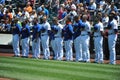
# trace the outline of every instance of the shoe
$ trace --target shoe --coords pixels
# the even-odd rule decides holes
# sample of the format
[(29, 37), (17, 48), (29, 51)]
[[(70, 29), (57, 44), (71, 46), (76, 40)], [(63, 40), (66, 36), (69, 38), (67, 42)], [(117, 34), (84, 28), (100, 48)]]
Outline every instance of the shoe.
[(15, 55), (12, 57), (21, 57), (19, 55)]
[(110, 63), (108, 64), (115, 65), (116, 65), (116, 63)]
[(28, 58), (28, 56), (20, 56), (23, 58)]
[(102, 64), (105, 62), (101, 61), (98, 63)]
[(89, 61), (85, 61), (83, 62), (90, 63), (90, 61)]
[(92, 63), (97, 63), (97, 64), (99, 63), (95, 61)]

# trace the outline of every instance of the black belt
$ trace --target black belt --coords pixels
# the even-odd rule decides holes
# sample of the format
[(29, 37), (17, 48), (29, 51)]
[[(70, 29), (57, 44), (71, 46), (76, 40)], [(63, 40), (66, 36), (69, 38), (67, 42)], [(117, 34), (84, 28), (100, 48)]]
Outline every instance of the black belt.
[(115, 33), (110, 33), (107, 35), (113, 35)]
[(62, 38), (59, 36), (55, 36), (55, 38)]
[(100, 36), (94, 36), (95, 38), (98, 37), (102, 37)]
[(43, 34), (40, 36), (47, 36), (49, 34)]
[(49, 34), (41, 34), (41, 36), (45, 36)]
[(89, 34), (81, 34), (81, 36), (85, 36)]

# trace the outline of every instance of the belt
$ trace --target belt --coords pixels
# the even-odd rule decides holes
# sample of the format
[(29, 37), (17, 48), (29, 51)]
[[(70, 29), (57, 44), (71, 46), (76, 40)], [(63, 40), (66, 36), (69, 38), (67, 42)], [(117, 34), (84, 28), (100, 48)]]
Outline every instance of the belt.
[(45, 36), (49, 34), (41, 34), (41, 36)]
[(59, 36), (55, 36), (55, 38), (62, 38)]
[(98, 37), (102, 37), (100, 36), (94, 36), (95, 38)]
[(81, 36), (85, 36), (89, 34), (81, 34)]
[(115, 33), (108, 33), (108, 35), (113, 35)]

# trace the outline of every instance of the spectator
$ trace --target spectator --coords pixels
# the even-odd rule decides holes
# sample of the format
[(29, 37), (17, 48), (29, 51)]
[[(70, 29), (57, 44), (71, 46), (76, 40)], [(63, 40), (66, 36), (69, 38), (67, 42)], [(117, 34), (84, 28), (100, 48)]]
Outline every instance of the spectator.
[(94, 18), (94, 13), (96, 9), (97, 5), (96, 7), (96, 4), (94, 0), (91, 0), (90, 3), (90, 5), (88, 7), (89, 12), (90, 12), (91, 19), (93, 22)]
[(29, 0), (27, 1), (31, 3), (30, 4), (33, 8), (35, 5), (36, 0)]
[(110, 12), (113, 11), (118, 12), (118, 10), (116, 6), (115, 7), (114, 2), (111, 2), (110, 8), (108, 10), (108, 14), (112, 13)]
[(64, 11), (64, 5), (61, 5), (59, 10), (58, 11), (58, 18), (59, 20), (62, 19), (63, 9)]
[(5, 4), (5, 0), (0, 0), (0, 4)]
[(102, 8), (106, 3), (105, 0), (101, 0), (99, 3)]
[(109, 18), (107, 14), (103, 14), (102, 23), (103, 23), (103, 27), (106, 28), (108, 26)]
[(22, 14), (22, 18), (21, 16), (22, 20), (20, 21), (27, 19), (29, 19), (30, 16), (29, 13), (28, 13), (26, 8), (24, 8), (24, 10)]
[(28, 2), (26, 6), (26, 10), (28, 13), (32, 12), (32, 8), (30, 4), (32, 3)]
[(59, 5), (59, 0), (55, 0), (52, 4), (54, 5), (52, 7), (54, 12), (57, 13), (58, 13)]
[(62, 15), (62, 20), (66, 15), (67, 17), (68, 12), (66, 7), (65, 9), (64, 7)]

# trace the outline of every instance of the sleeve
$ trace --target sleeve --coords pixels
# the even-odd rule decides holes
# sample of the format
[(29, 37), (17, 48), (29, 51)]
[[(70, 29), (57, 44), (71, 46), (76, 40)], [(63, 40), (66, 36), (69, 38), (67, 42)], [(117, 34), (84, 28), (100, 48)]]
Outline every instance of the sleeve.
[(69, 29), (71, 34), (75, 34), (74, 33), (72, 25), (69, 25)]
[(105, 21), (106, 22), (108, 23), (109, 21), (109, 17), (107, 17)]
[(118, 29), (117, 21), (115, 20), (112, 24), (113, 29)]
[(38, 28), (37, 32), (40, 32), (41, 28), (41, 27), (42, 26), (38, 25), (37, 24)]
[(30, 26), (27, 26), (28, 31), (30, 34)]
[(50, 24), (48, 22), (47, 27), (48, 28), (46, 29), (51, 30)]
[(21, 27), (18, 23), (16, 26), (17, 26), (20, 32), (21, 32)]
[(100, 27), (100, 31), (103, 31), (103, 24), (101, 23)]
[(89, 21), (87, 24), (87, 29), (88, 27), (87, 31), (90, 32), (91, 32), (91, 27)]

